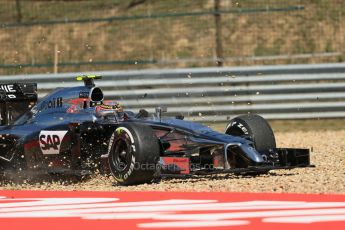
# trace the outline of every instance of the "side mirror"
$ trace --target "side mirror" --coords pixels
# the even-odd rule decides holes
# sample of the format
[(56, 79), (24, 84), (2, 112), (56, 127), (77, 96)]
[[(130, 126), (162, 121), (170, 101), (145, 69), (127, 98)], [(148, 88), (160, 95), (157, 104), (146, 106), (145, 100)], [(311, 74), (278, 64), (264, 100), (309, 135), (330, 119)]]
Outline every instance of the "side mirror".
[(177, 114), (175, 117), (175, 118), (180, 120), (184, 120), (184, 115), (182, 114)]

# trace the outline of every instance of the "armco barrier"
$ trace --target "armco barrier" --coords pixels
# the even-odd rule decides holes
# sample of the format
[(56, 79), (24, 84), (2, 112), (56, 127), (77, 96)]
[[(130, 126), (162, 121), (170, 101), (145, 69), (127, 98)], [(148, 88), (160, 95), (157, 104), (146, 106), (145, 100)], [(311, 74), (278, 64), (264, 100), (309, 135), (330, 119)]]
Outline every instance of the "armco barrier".
[(119, 100), (126, 108), (136, 111), (143, 107), (152, 113), (157, 106), (168, 106), (167, 116), (182, 113), (189, 119), (208, 122), (218, 121), (222, 122), (236, 115), (246, 113), (258, 113), (269, 119), (333, 118), (345, 117), (345, 63), (334, 64), (287, 65), (215, 68), (166, 69), (123, 71), (111, 71), (80, 73), (47, 74), (0, 76), (0, 82), (38, 82), (39, 97), (42, 97), (57, 87), (64, 87), (82, 84), (75, 80), (75, 76), (82, 74), (94, 74), (103, 76), (102, 80), (97, 81), (97, 85), (103, 88), (106, 98)]

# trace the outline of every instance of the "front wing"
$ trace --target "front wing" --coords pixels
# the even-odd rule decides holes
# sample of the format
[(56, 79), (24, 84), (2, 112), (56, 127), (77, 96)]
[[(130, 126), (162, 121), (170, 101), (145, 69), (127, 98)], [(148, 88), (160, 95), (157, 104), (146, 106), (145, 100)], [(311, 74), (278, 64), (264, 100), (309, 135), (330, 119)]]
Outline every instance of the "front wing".
[(190, 158), (186, 157), (161, 157), (159, 163), (160, 175), (165, 176), (177, 176), (200, 175), (219, 174), (223, 173), (244, 174), (255, 174), (266, 173), (271, 170), (284, 169), (302, 168), (309, 167), (316, 167), (310, 164), (310, 154), (309, 149), (281, 148), (271, 149), (278, 154), (278, 159), (274, 162), (266, 162), (265, 164), (247, 167), (248, 168), (234, 168), (226, 169), (223, 167), (217, 167), (218, 163), (210, 164), (205, 165), (199, 164), (191, 163)]

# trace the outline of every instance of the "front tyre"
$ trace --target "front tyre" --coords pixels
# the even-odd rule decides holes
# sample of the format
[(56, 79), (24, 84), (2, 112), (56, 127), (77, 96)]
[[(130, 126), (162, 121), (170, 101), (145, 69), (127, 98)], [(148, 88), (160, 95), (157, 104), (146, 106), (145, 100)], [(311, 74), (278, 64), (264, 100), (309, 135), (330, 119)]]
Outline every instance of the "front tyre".
[(158, 140), (154, 133), (153, 129), (149, 126), (137, 123), (127, 123), (120, 126), (115, 130), (110, 139), (110, 145), (108, 159), (110, 169), (117, 182), (122, 185), (131, 185), (151, 182), (156, 171), (156, 165), (159, 159), (159, 155), (160, 149)]
[(254, 142), (255, 149), (260, 153), (268, 153), (269, 149), (276, 148), (276, 143), (274, 134), (268, 122), (262, 117), (258, 115), (254, 114), (249, 114), (247, 115), (243, 115), (236, 117), (230, 121), (225, 131), (226, 134), (247, 138)]

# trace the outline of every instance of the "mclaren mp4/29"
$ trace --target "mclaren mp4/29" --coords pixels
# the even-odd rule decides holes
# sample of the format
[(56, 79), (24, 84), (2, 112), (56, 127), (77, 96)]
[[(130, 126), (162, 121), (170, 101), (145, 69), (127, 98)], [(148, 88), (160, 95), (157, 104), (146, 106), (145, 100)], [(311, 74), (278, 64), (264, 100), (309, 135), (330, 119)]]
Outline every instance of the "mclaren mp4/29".
[(181, 115), (171, 118), (163, 117), (163, 108), (156, 108), (156, 112), (151, 114), (142, 108), (137, 114), (124, 110), (116, 101), (106, 101), (101, 89), (94, 84), (94, 80), (101, 77), (91, 76), (80, 76), (78, 80), (85, 81), (82, 86), (74, 87), (58, 88), (37, 102), (37, 85), (32, 83), (0, 84), (0, 113), (1, 117), (0, 136), (0, 172), (5, 173), (9, 171), (22, 171), (64, 174), (92, 173), (98, 170), (105, 173), (111, 173), (119, 184), (126, 185), (145, 183), (151, 182), (154, 178), (166, 175), (194, 175), (220, 173), (243, 173), (260, 174), (275, 169), (287, 169), (310, 166), (309, 149), (283, 148), (276, 148), (275, 138), (271, 128), (266, 120), (257, 115), (244, 115), (236, 117), (229, 121), (224, 133), (217, 132), (208, 127), (195, 122), (187, 121)]

